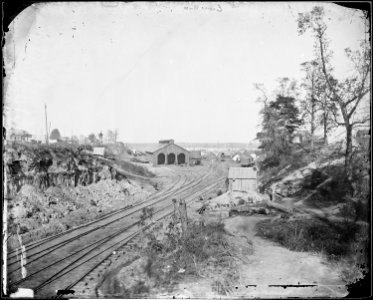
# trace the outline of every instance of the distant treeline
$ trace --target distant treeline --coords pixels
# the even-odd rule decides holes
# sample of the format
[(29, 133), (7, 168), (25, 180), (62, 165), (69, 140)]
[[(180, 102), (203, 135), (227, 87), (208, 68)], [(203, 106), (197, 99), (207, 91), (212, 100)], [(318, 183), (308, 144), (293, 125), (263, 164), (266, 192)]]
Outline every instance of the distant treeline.
[[(195, 149), (202, 148), (211, 148), (232, 149), (256, 149), (258, 148), (258, 144), (253, 142), (249, 143), (186, 143), (180, 142), (179, 144), (176, 140), (175, 143), (185, 148), (197, 148)], [(149, 148), (153, 147), (159, 143), (128, 143), (127, 145), (132, 148), (140, 150)]]

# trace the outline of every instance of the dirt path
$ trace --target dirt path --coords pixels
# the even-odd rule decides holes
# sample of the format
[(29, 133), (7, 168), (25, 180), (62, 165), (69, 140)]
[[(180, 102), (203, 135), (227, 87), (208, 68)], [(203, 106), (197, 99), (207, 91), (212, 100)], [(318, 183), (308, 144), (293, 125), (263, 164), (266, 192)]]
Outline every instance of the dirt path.
[[(247, 256), (248, 262), (241, 264), (240, 269), (241, 278), (230, 297), (343, 297), (347, 295), (347, 291), (343, 282), (339, 277), (336, 271), (332, 269), (324, 259), (319, 255), (303, 252), (294, 252), (259, 237), (255, 236), (255, 223), (267, 217), (254, 216), (246, 217), (239, 216), (225, 220), (225, 228), (230, 232), (239, 236), (245, 235), (253, 244), (254, 248), (254, 253)], [(283, 287), (286, 285), (315, 285), (308, 287)]]

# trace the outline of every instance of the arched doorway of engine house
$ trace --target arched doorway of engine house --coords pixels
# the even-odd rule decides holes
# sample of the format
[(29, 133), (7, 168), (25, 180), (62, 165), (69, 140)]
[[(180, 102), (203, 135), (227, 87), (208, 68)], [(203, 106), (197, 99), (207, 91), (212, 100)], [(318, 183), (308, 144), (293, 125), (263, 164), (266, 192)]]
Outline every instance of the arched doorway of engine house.
[(176, 158), (174, 153), (171, 153), (167, 155), (167, 163), (170, 164), (175, 164), (175, 158)]
[(177, 157), (178, 159), (178, 164), (185, 164), (186, 160), (185, 159), (185, 155), (184, 153), (180, 153), (180, 155), (179, 153)]
[(161, 153), (159, 154), (158, 155), (157, 160), (157, 164), (161, 165), (164, 164), (165, 164), (165, 154)]

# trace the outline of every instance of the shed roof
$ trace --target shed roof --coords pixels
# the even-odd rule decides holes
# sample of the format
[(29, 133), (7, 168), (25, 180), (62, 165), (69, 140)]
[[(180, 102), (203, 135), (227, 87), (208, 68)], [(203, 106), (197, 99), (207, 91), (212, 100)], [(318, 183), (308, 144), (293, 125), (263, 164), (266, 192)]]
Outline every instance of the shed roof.
[(256, 179), (257, 177), (257, 172), (252, 168), (244, 168), (236, 167), (233, 167), (229, 168), (228, 178), (231, 179)]
[(247, 164), (255, 162), (253, 161), (255, 160), (251, 157), (241, 157), (240, 160), (241, 164)]
[(203, 157), (202, 156), (201, 151), (196, 150), (192, 150), (191, 152), (190, 150), (190, 157), (193, 158), (199, 159)]
[(150, 144), (152, 145), (147, 145), (145, 151), (145, 152), (149, 153), (153, 153), (159, 149), (164, 147), (166, 145), (162, 144)]

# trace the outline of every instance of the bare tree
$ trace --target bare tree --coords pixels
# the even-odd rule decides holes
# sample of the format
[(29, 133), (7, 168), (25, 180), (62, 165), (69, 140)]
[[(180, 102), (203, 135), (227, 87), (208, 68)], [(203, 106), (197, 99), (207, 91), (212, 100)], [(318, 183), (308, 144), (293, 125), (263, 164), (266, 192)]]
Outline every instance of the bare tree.
[(108, 129), (106, 134), (107, 140), (110, 143), (116, 143), (117, 141), (118, 136), (119, 132), (118, 129), (112, 130)]
[(116, 143), (118, 138), (119, 131), (120, 130), (116, 129), (114, 131), (114, 143)]
[(335, 113), (337, 108), (334, 102), (330, 101), (328, 97), (327, 98), (328, 89), (323, 78), (321, 67), (316, 59), (311, 61), (305, 62), (301, 64), (303, 70), (305, 74), (301, 87), (305, 90), (306, 94), (305, 98), (301, 102), (301, 108), (304, 113), (303, 114), (305, 118), (310, 124), (311, 141), (311, 147), (313, 150), (314, 136), (315, 132), (319, 126), (323, 126), (323, 138), (324, 144), (327, 144), (327, 135), (331, 128), (335, 125), (333, 121), (333, 112)]
[(329, 92), (328, 96), (331, 101), (336, 103), (339, 109), (339, 114), (335, 114), (335, 121), (340, 126), (344, 126), (346, 131), (345, 167), (345, 171), (348, 179), (351, 180), (352, 168), (352, 131), (355, 125), (367, 123), (370, 119), (369, 117), (361, 118), (356, 116), (356, 111), (359, 105), (362, 101), (370, 92), (370, 70), (371, 66), (370, 47), (367, 39), (361, 41), (360, 49), (354, 52), (349, 49), (345, 49), (346, 55), (351, 61), (354, 67), (354, 73), (342, 81), (338, 81), (333, 75), (333, 70), (330, 60), (332, 54), (329, 49), (329, 42), (326, 35), (327, 26), (324, 21), (324, 8), (315, 6), (309, 13), (299, 14), (298, 21), (298, 30), (300, 34), (304, 34), (308, 29), (314, 34), (315, 42), (316, 59), (321, 66), (322, 73)]
[(276, 95), (278, 95), (284, 97), (291, 97), (297, 99), (299, 95), (299, 89), (297, 81), (295, 79), (291, 79), (287, 77), (281, 77), (277, 79), (278, 85), (279, 83), (279, 88), (275, 91)]
[(311, 138), (311, 151), (314, 147), (314, 135), (316, 128), (316, 115), (319, 109), (317, 105), (316, 99), (318, 91), (317, 86), (317, 69), (315, 68), (317, 63), (314, 61), (310, 62), (306, 62), (301, 65), (303, 70), (305, 73), (305, 77), (301, 86), (303, 88), (306, 90), (306, 96), (301, 102), (301, 108), (304, 113), (303, 116), (309, 119)]

